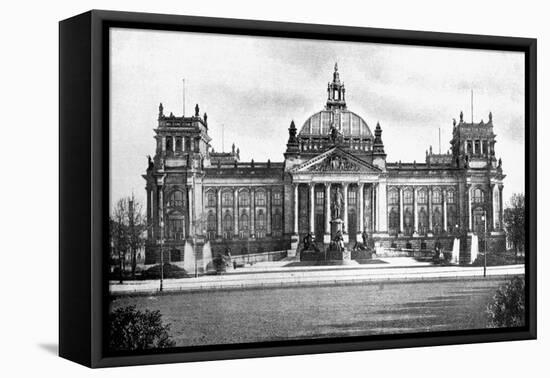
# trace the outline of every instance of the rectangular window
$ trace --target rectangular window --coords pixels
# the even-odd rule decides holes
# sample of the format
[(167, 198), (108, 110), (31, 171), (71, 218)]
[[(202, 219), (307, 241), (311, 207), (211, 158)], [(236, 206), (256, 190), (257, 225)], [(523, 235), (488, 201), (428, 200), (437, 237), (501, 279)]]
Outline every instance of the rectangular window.
[(169, 219), (168, 222), (168, 238), (174, 240), (181, 240), (184, 238), (183, 231), (183, 219)]
[(315, 204), (318, 206), (323, 206), (324, 204), (324, 192), (322, 191), (317, 191), (315, 194)]
[(447, 202), (450, 203), (455, 203), (455, 192), (453, 191), (448, 191), (447, 194)]
[(348, 192), (348, 202), (350, 206), (355, 206), (357, 202), (357, 192), (353, 190)]
[(225, 207), (229, 207), (233, 206), (233, 193), (229, 192), (224, 192), (222, 195), (222, 205)]
[(282, 205), (282, 193), (280, 192), (273, 192), (273, 206), (278, 206)]
[(257, 191), (255, 195), (255, 202), (256, 206), (265, 206), (266, 204), (266, 196), (265, 192), (261, 191)]
[(207, 206), (211, 207), (215, 207), (216, 205), (216, 197), (214, 193), (210, 192), (207, 196)]

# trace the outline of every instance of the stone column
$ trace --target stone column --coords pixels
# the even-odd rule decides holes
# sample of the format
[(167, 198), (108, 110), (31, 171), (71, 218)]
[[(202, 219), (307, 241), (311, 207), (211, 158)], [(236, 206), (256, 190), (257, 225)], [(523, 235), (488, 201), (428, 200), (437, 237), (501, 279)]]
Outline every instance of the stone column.
[(377, 214), (376, 209), (376, 196), (377, 184), (373, 183), (371, 187), (371, 213), (372, 231), (376, 233), (377, 227), (376, 218)]
[(222, 229), (222, 220), (223, 216), (222, 211), (222, 206), (221, 199), (222, 187), (219, 187), (217, 193), (217, 233), (219, 238), (221, 238), (223, 234)]
[(251, 187), (250, 192), (250, 215), (249, 220), (250, 224), (249, 228), (250, 232), (250, 236), (255, 234), (255, 189)]
[(310, 182), (309, 186), (310, 196), (309, 204), (310, 202), (310, 220), (309, 229), (311, 233), (314, 233), (314, 214), (315, 204), (314, 199), (315, 201), (314, 194), (315, 184)]
[(503, 208), (503, 202), (502, 197), (503, 185), (499, 185), (498, 191), (499, 211), (499, 230), (502, 230)]
[(331, 235), (331, 228), (330, 230), (331, 224), (330, 225), (331, 218), (331, 208), (330, 197), (331, 193), (330, 189), (331, 185), (330, 183), (325, 183), (325, 202), (326, 206), (325, 221), (325, 234)]
[(343, 222), (344, 220), (343, 226), (344, 224), (344, 233), (348, 235), (348, 185), (349, 184), (345, 183), (343, 185), (344, 207)]
[(428, 228), (428, 232), (433, 232), (433, 225), (432, 210), (433, 212), (432, 201), (433, 189), (432, 187), (428, 187), (427, 191), (428, 197), (428, 217), (429, 223)]
[(358, 185), (359, 197), (359, 227), (358, 234), (362, 234), (364, 230), (364, 185), (365, 184), (361, 183)]
[(193, 188), (188, 186), (187, 191), (188, 195), (187, 202), (188, 209), (189, 227), (189, 236), (193, 236), (195, 234), (195, 230), (193, 224)]
[(148, 240), (152, 240), (152, 224), (153, 226), (152, 219), (152, 191), (148, 184), (146, 188), (147, 198), (147, 236)]
[(172, 138), (172, 150), (175, 154), (176, 150), (176, 138), (174, 135)]
[(415, 187), (413, 187), (413, 201), (414, 207), (413, 205), (414, 211), (413, 210), (414, 227), (414, 231), (413, 231), (415, 234), (418, 233), (418, 208), (417, 197), (418, 189)]
[(266, 189), (266, 232), (269, 237), (272, 233), (271, 226), (272, 219), (270, 218), (272, 217), (271, 198), (272, 193), (271, 189)]
[(239, 217), (238, 210), (238, 188), (235, 188), (234, 191), (234, 236), (237, 237), (238, 237), (239, 232), (238, 231), (238, 221)]
[(403, 187), (399, 187), (399, 209), (400, 223), (400, 227), (399, 231), (402, 233), (404, 233), (404, 216), (403, 211), (404, 213), (403, 194)]
[(494, 189), (496, 189), (496, 185), (491, 185), (491, 201), (493, 205), (493, 230), (496, 230), (497, 228), (497, 212), (498, 210), (497, 205), (497, 201), (498, 199), (496, 193), (498, 192)]
[(161, 146), (162, 152), (165, 152), (166, 150), (166, 138), (167, 137), (163, 136), (161, 138)]
[(383, 181), (378, 184), (378, 191), (377, 196), (378, 208), (377, 227), (379, 232), (386, 233), (388, 229), (387, 226), (387, 194), (386, 183), (387, 182)]
[(471, 192), (472, 190), (471, 185), (468, 185), (468, 231), (472, 231), (472, 198)]
[(298, 204), (299, 200), (298, 195), (298, 183), (294, 184), (294, 234), (298, 235)]
[(446, 190), (442, 190), (443, 202), (443, 231), (447, 231), (447, 194)]

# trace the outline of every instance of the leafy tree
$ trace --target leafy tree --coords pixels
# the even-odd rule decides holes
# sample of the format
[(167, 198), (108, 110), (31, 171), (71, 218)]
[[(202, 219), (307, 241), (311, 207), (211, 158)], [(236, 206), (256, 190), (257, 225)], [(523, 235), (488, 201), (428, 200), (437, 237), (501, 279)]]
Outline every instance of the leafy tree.
[(523, 277), (517, 276), (506, 284), (500, 287), (493, 298), (493, 302), (488, 305), (487, 312), (490, 327), (520, 327), (525, 325), (525, 281)]
[(525, 241), (525, 198), (524, 194), (513, 194), (511, 198), (508, 206), (503, 213), (503, 221), (508, 239), (512, 242), (516, 258), (517, 261), (517, 256), (520, 249), (524, 249)]
[(144, 312), (137, 310), (135, 306), (127, 306), (113, 311), (109, 316), (109, 348), (113, 351), (130, 351), (157, 348), (175, 347), (175, 342), (169, 337), (170, 324), (163, 324), (161, 312), (157, 310), (154, 311), (146, 310)]

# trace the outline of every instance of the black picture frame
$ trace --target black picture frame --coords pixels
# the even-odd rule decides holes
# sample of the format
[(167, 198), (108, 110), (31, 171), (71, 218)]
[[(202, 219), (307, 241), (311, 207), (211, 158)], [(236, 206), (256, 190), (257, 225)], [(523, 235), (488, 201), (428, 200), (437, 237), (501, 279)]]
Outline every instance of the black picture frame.
[[(90, 367), (101, 367), (288, 355), (427, 346), (535, 339), (537, 332), (536, 303), (536, 101), (537, 84), (536, 75), (537, 48), (536, 39), (396, 30), (199, 17), (92, 10), (59, 23), (59, 86), (60, 168), (59, 281), (59, 356)], [(108, 32), (110, 27), (197, 32), (363, 42), (512, 51), (525, 52), (525, 129), (526, 225), (528, 234), (526, 248), (526, 326), (521, 328), (436, 332), (413, 334), (354, 337), (217, 346), (176, 348), (142, 354), (109, 355), (105, 351), (104, 319), (107, 307), (105, 301), (107, 290), (105, 259), (107, 249), (109, 181), (109, 95)]]

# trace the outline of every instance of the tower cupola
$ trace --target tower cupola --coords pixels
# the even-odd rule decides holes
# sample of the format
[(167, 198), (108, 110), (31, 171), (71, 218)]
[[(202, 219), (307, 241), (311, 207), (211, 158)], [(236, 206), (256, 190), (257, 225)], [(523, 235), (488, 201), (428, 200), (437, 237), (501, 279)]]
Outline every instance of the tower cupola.
[(333, 77), (333, 82), (328, 83), (327, 92), (328, 97), (327, 100), (326, 109), (329, 110), (339, 109), (346, 110), (345, 93), (345, 89), (344, 84), (340, 80), (338, 69), (338, 65), (339, 64), (335, 63)]

